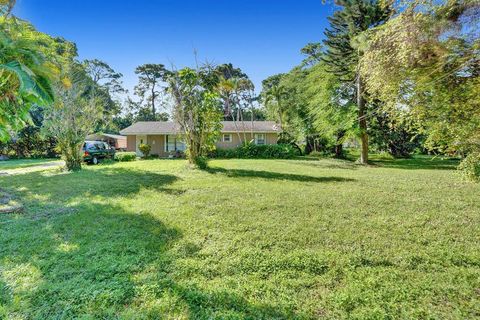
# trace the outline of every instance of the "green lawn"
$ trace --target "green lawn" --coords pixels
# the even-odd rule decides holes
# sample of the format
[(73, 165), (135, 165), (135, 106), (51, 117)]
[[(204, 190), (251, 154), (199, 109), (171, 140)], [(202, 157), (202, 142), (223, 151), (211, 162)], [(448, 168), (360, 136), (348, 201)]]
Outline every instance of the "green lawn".
[(41, 165), (57, 161), (59, 161), (59, 159), (10, 159), (12, 160), (8, 160), (0, 161), (0, 171), (5, 170), (23, 168)]
[(0, 318), (23, 319), (267, 319), (297, 318), (302, 319), (330, 318), (399, 319), (463, 319), (480, 317), (480, 185), (461, 182), (454, 169), (456, 161), (419, 159), (391, 161), (378, 159), (370, 167), (360, 167), (351, 162), (334, 160), (214, 160), (209, 171), (189, 170), (182, 160), (156, 160), (85, 167), (82, 172), (66, 174), (54, 170), (0, 177), (0, 185), (14, 193), (27, 206), (25, 215), (0, 215)]

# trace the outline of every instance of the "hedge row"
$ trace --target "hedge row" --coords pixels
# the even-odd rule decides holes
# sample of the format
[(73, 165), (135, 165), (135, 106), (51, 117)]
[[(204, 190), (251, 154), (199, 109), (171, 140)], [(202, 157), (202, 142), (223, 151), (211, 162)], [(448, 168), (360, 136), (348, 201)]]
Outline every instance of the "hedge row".
[(116, 152), (115, 155), (114, 159), (117, 161), (125, 162), (128, 161), (135, 161), (137, 156), (135, 152)]
[(300, 155), (298, 150), (291, 145), (287, 144), (258, 145), (257, 145), (250, 143), (231, 149), (218, 149), (213, 152), (210, 156), (214, 158), (242, 158), (246, 159), (250, 158), (255, 159), (288, 159), (293, 158)]

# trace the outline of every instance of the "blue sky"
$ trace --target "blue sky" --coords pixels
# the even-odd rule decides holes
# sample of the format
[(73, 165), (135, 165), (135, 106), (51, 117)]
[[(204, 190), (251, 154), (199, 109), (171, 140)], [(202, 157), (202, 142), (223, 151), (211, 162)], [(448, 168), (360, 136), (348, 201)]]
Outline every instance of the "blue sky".
[(77, 44), (79, 53), (81, 59), (98, 58), (108, 63), (116, 70), (123, 73), (125, 87), (131, 90), (136, 82), (135, 67), (144, 63), (162, 63), (169, 67), (172, 63), (178, 68), (195, 65), (194, 48), (198, 51), (199, 61), (207, 60), (217, 64), (230, 62), (247, 73), (254, 82), (258, 92), (262, 80), (270, 75), (288, 71), (303, 59), (299, 51), (306, 43), (320, 41), (324, 37), (323, 32), (328, 23), (326, 18), (333, 12), (332, 6), (322, 4), (321, 0), (150, 0), (121, 1), (117, 0), (18, 0), (15, 10), (16, 15), (33, 23), (38, 30), (56, 36), (61, 36)]

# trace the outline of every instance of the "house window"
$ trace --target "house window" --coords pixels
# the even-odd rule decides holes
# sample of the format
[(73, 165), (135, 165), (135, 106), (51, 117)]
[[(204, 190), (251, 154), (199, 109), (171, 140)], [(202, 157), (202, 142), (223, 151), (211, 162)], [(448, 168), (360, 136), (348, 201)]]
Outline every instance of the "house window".
[(232, 142), (232, 134), (223, 134), (223, 142)]
[(260, 145), (262, 145), (266, 144), (265, 134), (255, 134), (255, 144)]
[(174, 135), (166, 135), (165, 151), (168, 152), (181, 151), (185, 151), (186, 147), (184, 142), (182, 138)]

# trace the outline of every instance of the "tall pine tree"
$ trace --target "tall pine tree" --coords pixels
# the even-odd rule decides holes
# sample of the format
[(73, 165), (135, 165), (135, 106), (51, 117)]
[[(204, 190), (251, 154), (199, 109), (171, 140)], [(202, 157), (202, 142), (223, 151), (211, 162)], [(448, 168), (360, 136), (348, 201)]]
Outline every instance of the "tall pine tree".
[(342, 82), (351, 83), (355, 90), (352, 90), (352, 101), (356, 101), (358, 112), (358, 122), (360, 130), (361, 148), (361, 156), (360, 161), (363, 165), (368, 163), (368, 143), (367, 124), (366, 103), (364, 86), (359, 71), (359, 61), (362, 53), (361, 49), (362, 43), (362, 32), (386, 22), (392, 14), (392, 9), (391, 1), (373, 0), (337, 0), (336, 3), (340, 8), (329, 18), (330, 26), (325, 32), (326, 38), (324, 42), (326, 49), (324, 60), (328, 67), (329, 71), (334, 73)]

